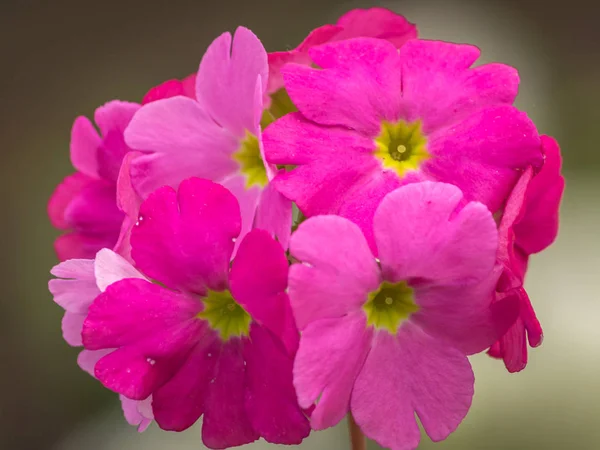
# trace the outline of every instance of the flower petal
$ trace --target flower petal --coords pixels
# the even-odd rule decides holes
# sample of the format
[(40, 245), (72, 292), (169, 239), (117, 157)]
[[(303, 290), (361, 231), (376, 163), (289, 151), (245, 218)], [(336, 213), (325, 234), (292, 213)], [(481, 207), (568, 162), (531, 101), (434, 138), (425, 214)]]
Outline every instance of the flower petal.
[(121, 394), (120, 398), (124, 415), (127, 422), (133, 426), (138, 426), (138, 430), (140, 433), (146, 430), (151, 423), (153, 419), (151, 404), (152, 404), (152, 396), (143, 401), (137, 401), (129, 399)]
[(51, 274), (58, 278), (50, 280), (48, 284), (49, 290), (53, 296), (56, 303), (68, 312), (79, 314), (86, 314), (89, 306), (100, 292), (96, 284), (94, 274), (94, 260), (88, 259), (72, 259), (61, 263), (52, 268)]
[(66, 311), (63, 317), (62, 321), (61, 326), (63, 337), (67, 343), (71, 346), (76, 347), (83, 345), (82, 340), (82, 333), (83, 323), (86, 317), (86, 314), (71, 313), (73, 312)]
[(386, 8), (378, 7), (364, 9), (354, 9), (349, 11), (339, 18), (337, 25), (344, 29), (334, 37), (339, 40), (362, 36), (367, 37), (371, 37), (388, 40), (399, 49), (407, 40), (417, 38), (417, 30), (416, 26), (408, 21), (405, 17)]
[(340, 317), (351, 311), (359, 309), (366, 300), (368, 293), (377, 289), (380, 284), (380, 276), (376, 261), (359, 227), (348, 220), (334, 216), (321, 216), (309, 219), (301, 224), (291, 238), (290, 249), (291, 255), (301, 262), (291, 266), (289, 276), (289, 295), (296, 322), (301, 331), (311, 322), (319, 319)]
[(94, 263), (94, 272), (97, 286), (100, 291), (104, 292), (108, 286), (118, 281), (129, 278), (136, 278), (145, 280), (145, 277), (123, 257), (109, 249), (102, 249), (97, 253)]
[(102, 140), (90, 120), (84, 116), (80, 116), (74, 121), (71, 133), (70, 149), (71, 163), (82, 175), (95, 178), (99, 178), (98, 167), (98, 160), (97, 156), (98, 150), (102, 143)]
[(269, 182), (262, 192), (257, 208), (254, 226), (256, 228), (268, 231), (271, 235), (277, 239), (284, 249), (288, 248), (292, 225), (292, 202), (286, 198), (276, 190), (273, 184)]
[(108, 354), (114, 351), (114, 349), (105, 349), (101, 350), (83, 350), (78, 354), (77, 362), (80, 368), (87, 373), (93, 377), (95, 377), (94, 372), (96, 363), (102, 358)]
[(474, 376), (467, 358), (461, 352), (434, 339), (410, 324), (404, 324), (396, 336), (383, 332), (376, 333), (372, 348), (354, 385), (351, 402), (352, 413), (358, 425), (365, 434), (384, 447), (398, 449), (415, 449), (419, 443), (420, 433), (413, 413), (417, 413), (425, 430), (432, 440), (439, 441), (444, 439), (455, 430), (467, 413), (473, 397)]
[(405, 280), (426, 280), (438, 285), (457, 285), (481, 280), (489, 275), (494, 266), (498, 240), (496, 225), (489, 210), (482, 204), (474, 202), (469, 203), (461, 209), (456, 210), (463, 199), (461, 191), (455, 186), (442, 183), (422, 182), (404, 186), (389, 194), (381, 203), (375, 214), (374, 223), (374, 232), (384, 277), (389, 281), (394, 282)]
[(171, 187), (163, 187), (154, 192), (141, 206), (139, 219), (131, 234), (132, 255), (137, 267), (146, 275), (172, 288), (201, 293), (207, 289), (220, 290), (226, 287), (229, 264), (234, 245), (234, 240), (240, 233), (241, 224), (239, 206), (234, 196), (222, 186), (207, 180), (192, 178), (182, 182), (177, 193)]
[(103, 248), (111, 248), (114, 244), (116, 236), (112, 233), (106, 233), (98, 235), (88, 235), (84, 233), (75, 232), (59, 236), (54, 243), (54, 248), (59, 260), (64, 261), (72, 259), (93, 259), (97, 252)]
[(179, 96), (184, 96), (190, 98), (195, 99), (195, 83), (196, 73), (190, 75), (182, 80), (174, 79), (168, 80), (150, 89), (143, 98), (142, 105), (159, 100)]
[(64, 178), (62, 182), (56, 187), (48, 203), (48, 216), (53, 226), (59, 229), (67, 230), (73, 226), (65, 216), (65, 212), (74, 198), (78, 196), (84, 188), (90, 184), (94, 183), (94, 179), (82, 173), (76, 172)]

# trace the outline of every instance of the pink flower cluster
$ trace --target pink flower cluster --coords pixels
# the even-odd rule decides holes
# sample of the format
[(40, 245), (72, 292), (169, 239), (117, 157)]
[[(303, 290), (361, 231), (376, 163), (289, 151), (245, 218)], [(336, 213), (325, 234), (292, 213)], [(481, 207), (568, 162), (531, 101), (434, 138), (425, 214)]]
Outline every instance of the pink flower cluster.
[(63, 335), (70, 345), (83, 347), (78, 364), (121, 398), (126, 420), (144, 430), (153, 420), (164, 430), (184, 431), (202, 417), (202, 440), (208, 448), (222, 449), (262, 439), (276, 444), (298, 444), (313, 431), (332, 427), (350, 413), (364, 435), (393, 450), (415, 449), (421, 439), (415, 413), (431, 440), (443, 440), (456, 429), (471, 407), (475, 379), (467, 356), (487, 350), (512, 372), (526, 368), (529, 346), (540, 345), (543, 333), (523, 284), (529, 257), (551, 245), (557, 234), (559, 205), (564, 187), (559, 146), (551, 137), (541, 136), (528, 116), (513, 106), (520, 82), (516, 69), (499, 63), (474, 66), (480, 51), (474, 46), (418, 39), (416, 27), (401, 16), (382, 8), (350, 11), (335, 24), (315, 29), (295, 50), (267, 54), (259, 39), (246, 27), (220, 36), (207, 49), (196, 72), (183, 80), (170, 80), (150, 90), (141, 104), (113, 101), (95, 110), (96, 127), (83, 116), (74, 121), (71, 139), (71, 159), (76, 171), (58, 186), (48, 205), (52, 225), (67, 232), (54, 243), (61, 263), (53, 268), (49, 289), (64, 311)]

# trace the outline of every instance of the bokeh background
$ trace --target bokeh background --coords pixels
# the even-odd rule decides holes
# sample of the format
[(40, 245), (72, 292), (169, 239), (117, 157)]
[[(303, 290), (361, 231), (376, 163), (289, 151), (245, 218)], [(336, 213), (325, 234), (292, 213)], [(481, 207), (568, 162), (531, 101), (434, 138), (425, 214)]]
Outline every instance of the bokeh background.
[[(0, 450), (202, 449), (199, 426), (180, 434), (162, 432), (155, 426), (141, 436), (123, 421), (117, 398), (76, 367), (76, 351), (62, 341), (60, 330), (61, 309), (54, 305), (47, 290), (48, 270), (56, 263), (51, 244), (56, 234), (46, 219), (46, 202), (56, 184), (71, 171), (68, 153), (70, 128), (74, 117), (81, 114), (91, 116), (96, 107), (111, 99), (139, 101), (147, 89), (169, 78), (182, 77), (194, 71), (205, 48), (218, 34), (242, 24), (256, 31), (269, 51), (295, 47), (311, 29), (324, 23), (333, 23), (340, 14), (353, 7), (384, 6), (400, 12), (419, 25), (422, 37), (478, 44), (483, 50), (483, 62), (500, 61), (518, 67), (522, 80), (518, 106), (529, 113), (543, 133), (555, 135), (562, 144), (567, 185), (559, 239), (547, 252), (533, 258), (527, 285), (545, 329), (544, 345), (532, 352), (528, 370), (511, 376), (500, 363), (482, 355), (473, 358), (477, 379), (473, 409), (458, 431), (443, 443), (433, 444), (425, 437), (421, 449), (569, 449), (592, 450), (600, 448), (600, 238), (600, 190), (598, 136), (600, 132), (600, 30), (598, 24), (599, 2), (591, 0), (546, 1), (532, 0), (398, 0), (394, 1), (260, 0), (150, 0), (57, 1), (0, 0), (1, 96), (0, 251)], [(314, 434), (301, 447), (309, 449), (348, 449), (345, 426), (334, 429)], [(270, 448), (266, 443), (257, 443), (251, 448)]]

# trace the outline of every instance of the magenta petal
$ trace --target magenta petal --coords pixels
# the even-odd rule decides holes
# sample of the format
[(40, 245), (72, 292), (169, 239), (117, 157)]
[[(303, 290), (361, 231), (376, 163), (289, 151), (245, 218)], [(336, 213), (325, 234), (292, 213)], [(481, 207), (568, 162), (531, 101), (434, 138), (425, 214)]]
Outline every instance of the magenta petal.
[(463, 200), (461, 191), (455, 186), (443, 183), (421, 182), (401, 187), (385, 197), (375, 213), (374, 224), (375, 237), (384, 276), (388, 281), (395, 282), (403, 280), (425, 280), (433, 282), (437, 285), (459, 285), (468, 282), (479, 281), (489, 275), (494, 266), (498, 244), (498, 235), (495, 222), (490, 212), (483, 204), (471, 202), (459, 210), (459, 205)]
[(56, 303), (68, 312), (86, 315), (89, 306), (100, 292), (96, 284), (94, 272), (94, 260), (82, 259), (72, 259), (61, 263), (51, 269), (51, 274), (58, 278), (50, 280), (48, 284), (49, 290), (53, 296)]
[(71, 233), (60, 236), (54, 241), (54, 248), (59, 260), (64, 261), (72, 259), (92, 259), (101, 248), (109, 248), (113, 246), (115, 241), (115, 235), (111, 234), (92, 235), (92, 236), (81, 233)]
[(48, 215), (53, 226), (59, 229), (67, 230), (73, 226), (65, 215), (65, 212), (74, 198), (80, 194), (84, 188), (96, 181), (83, 173), (76, 172), (64, 178), (62, 182), (55, 189), (48, 203)]
[(354, 9), (349, 11), (339, 18), (337, 25), (344, 29), (335, 38), (339, 40), (362, 36), (367, 37), (373, 37), (387, 40), (397, 47), (401, 47), (406, 41), (417, 37), (417, 28), (404, 17), (386, 8), (376, 7), (366, 9)]
[(243, 351), (244, 343), (239, 339), (234, 338), (223, 344), (216, 371), (215, 377), (210, 381), (211, 385), (203, 420), (202, 431), (202, 441), (208, 447), (214, 449), (220, 449), (247, 444), (259, 439), (260, 435), (253, 427), (245, 407), (245, 395), (246, 389)]
[(400, 51), (402, 62), (403, 86), (402, 84), (403, 99), (408, 115), (407, 120), (422, 120), (425, 133), (454, 123), (474, 112), (490, 105), (512, 104), (518, 92), (519, 76), (515, 68), (501, 64), (489, 64), (470, 69), (470, 67), (480, 55), (480, 50), (473, 46), (437, 41), (413, 40), (405, 44)]
[(110, 234), (116, 237), (114, 239), (115, 243), (123, 218), (123, 213), (119, 211), (116, 205), (116, 193), (115, 186), (107, 182), (100, 180), (94, 180), (83, 187), (71, 200), (64, 212), (64, 216), (66, 221), (72, 228), (85, 234), (91, 236), (103, 234)]
[(323, 125), (346, 127), (374, 137), (379, 133), (381, 120), (396, 121), (398, 117), (401, 101), (401, 77), (400, 60), (396, 48), (387, 41), (366, 38), (356, 38), (327, 44), (312, 48), (309, 53), (314, 63), (323, 69), (316, 69), (294, 64), (290, 64), (282, 69), (286, 89), (293, 102), (304, 116), (310, 120)]
[(377, 289), (381, 282), (378, 266), (359, 227), (348, 220), (335, 216), (321, 216), (309, 219), (300, 225), (296, 232), (292, 235), (290, 246), (290, 254), (301, 262), (291, 266), (289, 276), (289, 296), (298, 328), (302, 330), (311, 322), (319, 319), (340, 317), (351, 311), (359, 309), (366, 300), (368, 293)]
[(174, 292), (144, 280), (131, 278), (119, 281), (108, 286), (104, 292), (98, 296), (90, 307), (83, 329), (83, 341), (86, 349), (95, 350), (105, 348), (115, 348), (134, 343), (141, 339), (171, 328), (192, 318), (201, 311), (202, 305), (200, 301), (186, 295)]
[(239, 147), (239, 139), (218, 125), (196, 101), (183, 97), (175, 97), (150, 103), (141, 108), (132, 120), (125, 134), (126, 143), (133, 148), (156, 152), (135, 159), (132, 164), (131, 175), (133, 184), (140, 195), (146, 197), (154, 190), (165, 185), (177, 187), (183, 179), (194, 176), (219, 180), (236, 171), (238, 166), (230, 156)]
[(268, 442), (276, 444), (297, 445), (310, 434), (310, 425), (305, 415), (298, 405), (292, 379), (292, 358), (285, 353), (266, 328), (253, 324), (250, 331), (250, 340), (244, 342), (244, 357), (246, 364), (246, 387), (245, 406), (253, 428)]
[(100, 136), (89, 119), (83, 116), (79, 116), (75, 121), (71, 130), (70, 153), (72, 165), (76, 168), (78, 172), (87, 176), (97, 178), (99, 177), (97, 152), (102, 143)]
[(207, 398), (211, 383), (215, 376), (215, 369), (218, 362), (222, 344), (216, 332), (205, 325), (201, 335), (198, 339), (198, 343), (191, 351), (185, 362), (173, 377), (153, 394), (153, 408), (156, 421), (162, 429), (174, 431), (182, 431), (192, 426), (205, 411)]
[(436, 340), (410, 324), (404, 324), (396, 337), (384, 332), (377, 333), (373, 341), (373, 346), (355, 383), (351, 403), (353, 416), (363, 432), (384, 447), (396, 449), (415, 449), (419, 443), (420, 433), (414, 415), (416, 411), (425, 430), (433, 441), (443, 440), (458, 426), (469, 410), (473, 395), (474, 376), (467, 357), (459, 351)]
[(144, 400), (157, 389), (173, 377), (186, 360), (190, 351), (196, 343), (202, 329), (206, 325), (200, 320), (190, 320), (170, 328), (156, 331), (148, 337), (137, 341), (132, 345), (122, 347), (107, 355), (98, 361), (95, 366), (95, 376), (101, 381), (104, 386), (133, 400)]
[(334, 426), (348, 413), (351, 393), (357, 376), (368, 353), (373, 329), (366, 327), (366, 317), (361, 311), (351, 313), (341, 318), (318, 320), (309, 324), (303, 331), (298, 352), (294, 364), (294, 382), (300, 406), (304, 408), (310, 407), (318, 400), (317, 404), (311, 415), (312, 428), (318, 430)]
[(131, 241), (133, 258), (138, 268), (148, 276), (159, 281), (169, 287), (199, 293), (204, 292), (207, 288), (220, 290), (226, 287), (229, 264), (234, 245), (234, 240), (240, 233), (241, 224), (239, 206), (234, 196), (222, 186), (207, 180), (192, 178), (182, 182), (177, 193), (171, 187), (164, 187), (157, 190), (142, 204), (138, 221), (132, 232)]
[(195, 99), (195, 83), (196, 73), (190, 75), (182, 80), (174, 79), (165, 81), (159, 85), (152, 88), (145, 94), (142, 101), (142, 105), (163, 99), (179, 96), (184, 96), (190, 98)]
[(96, 363), (102, 358), (108, 354), (114, 351), (114, 349), (105, 349), (101, 350), (83, 350), (78, 354), (77, 362), (80, 368), (87, 373), (93, 377), (95, 377), (94, 371)]
[(278, 240), (284, 249), (288, 248), (292, 225), (292, 202), (286, 198), (276, 190), (273, 184), (269, 183), (262, 192), (258, 205), (254, 224), (255, 228), (266, 230), (274, 237)]
[(247, 28), (238, 27), (232, 40), (231, 33), (224, 33), (211, 44), (202, 58), (196, 79), (196, 95), (199, 103), (209, 113), (216, 123), (227, 129), (242, 139), (246, 131), (255, 132), (262, 109), (262, 93), (257, 104), (255, 95), (258, 78), (261, 92), (265, 92), (268, 76), (267, 54), (259, 39)]
[(249, 313), (253, 320), (266, 327), (280, 339), (290, 354), (294, 354), (297, 348), (299, 336), (294, 321), (288, 296), (286, 292), (288, 275), (288, 262), (283, 248), (264, 230), (252, 230), (244, 239), (233, 262), (229, 278), (230, 289), (236, 301)]

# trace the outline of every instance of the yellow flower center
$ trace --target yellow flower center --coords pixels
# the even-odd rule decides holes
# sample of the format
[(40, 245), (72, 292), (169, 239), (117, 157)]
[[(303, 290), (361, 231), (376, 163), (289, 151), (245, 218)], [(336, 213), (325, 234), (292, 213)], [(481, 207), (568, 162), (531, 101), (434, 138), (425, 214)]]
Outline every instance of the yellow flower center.
[(207, 295), (203, 300), (204, 306), (204, 310), (198, 314), (199, 318), (207, 320), (212, 328), (219, 331), (220, 337), (225, 341), (231, 337), (240, 336), (248, 336), (251, 319), (250, 315), (234, 300), (231, 294), (228, 290), (220, 291), (213, 291), (209, 290)]
[(240, 170), (246, 179), (246, 188), (248, 189), (255, 185), (263, 187), (268, 183), (268, 180), (264, 163), (260, 151), (258, 139), (255, 135), (249, 132), (246, 132), (246, 137), (243, 139), (239, 149), (233, 154), (233, 159), (240, 164)]
[(383, 282), (380, 286), (378, 290), (371, 292), (368, 297), (368, 301), (364, 304), (363, 308), (367, 316), (367, 324), (375, 327), (379, 329), (384, 329), (394, 334), (398, 331), (399, 325), (419, 309), (414, 300), (413, 290), (408, 286), (406, 282), (401, 282), (394, 284), (387, 282)]
[(401, 120), (396, 123), (384, 122), (383, 121), (380, 134), (375, 138), (376, 149), (374, 154), (381, 161), (384, 168), (393, 170), (401, 177), (405, 175), (408, 171), (418, 169), (421, 163), (431, 157), (426, 148), (426, 139), (422, 132), (421, 121), (410, 123)]

